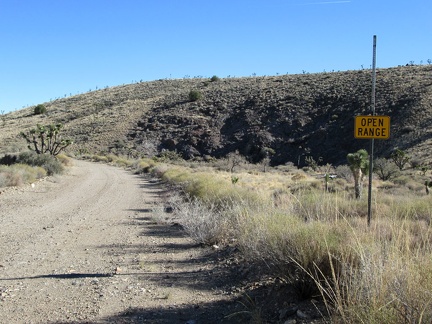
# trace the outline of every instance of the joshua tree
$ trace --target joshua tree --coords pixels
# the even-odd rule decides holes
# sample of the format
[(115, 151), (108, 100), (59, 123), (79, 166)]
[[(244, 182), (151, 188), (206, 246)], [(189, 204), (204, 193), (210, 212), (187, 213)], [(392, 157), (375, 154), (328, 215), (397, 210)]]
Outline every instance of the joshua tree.
[(72, 140), (67, 139), (67, 140), (62, 139), (59, 133), (63, 125), (61, 124), (43, 126), (38, 124), (36, 128), (32, 129), (26, 133), (21, 132), (21, 136), (27, 141), (29, 149), (34, 151), (38, 154), (43, 154), (47, 153), (54, 156), (58, 155), (60, 152), (73, 143)]
[(349, 153), (347, 156), (347, 160), (354, 177), (355, 185), (355, 195), (356, 199), (360, 199), (361, 197), (363, 181), (365, 176), (368, 172), (369, 168), (369, 160), (368, 153), (365, 149), (361, 149), (354, 153)]
[(402, 171), (405, 165), (409, 162), (410, 158), (404, 151), (397, 148), (396, 148), (391, 155), (391, 157), (394, 162), (398, 167), (401, 171)]

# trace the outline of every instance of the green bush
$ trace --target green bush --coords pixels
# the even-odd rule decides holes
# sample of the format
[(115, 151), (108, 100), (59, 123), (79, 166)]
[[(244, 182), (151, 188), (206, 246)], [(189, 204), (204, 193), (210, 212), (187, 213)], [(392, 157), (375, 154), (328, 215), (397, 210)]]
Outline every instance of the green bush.
[(218, 76), (214, 75), (213, 75), (210, 80), (212, 81), (210, 82), (216, 82), (220, 80), (220, 78)]
[(202, 97), (202, 95), (200, 91), (196, 90), (191, 90), (189, 93), (189, 100), (192, 101), (197, 101), (201, 99)]
[(46, 113), (47, 110), (45, 106), (41, 104), (37, 105), (34, 109), (34, 114), (37, 115), (43, 114)]
[(31, 166), (39, 166), (45, 169), (48, 175), (61, 174), (64, 170), (64, 168), (60, 161), (53, 156), (49, 154), (38, 154), (34, 152), (24, 152), (19, 154), (17, 162), (30, 165)]

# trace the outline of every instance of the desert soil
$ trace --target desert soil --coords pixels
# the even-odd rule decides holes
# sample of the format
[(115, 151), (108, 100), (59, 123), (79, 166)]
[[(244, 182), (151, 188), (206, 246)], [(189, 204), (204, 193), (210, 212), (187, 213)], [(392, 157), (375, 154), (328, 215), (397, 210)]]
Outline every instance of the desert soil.
[(227, 281), (218, 261), (221, 251), (197, 245), (185, 235), (180, 226), (155, 222), (151, 212), (161, 204), (160, 198), (164, 190), (156, 180), (142, 177), (116, 167), (75, 160), (67, 174), (57, 178), (49, 178), (27, 186), (0, 191), (0, 323), (219, 323), (229, 323), (237, 321), (234, 317), (226, 317), (239, 311), (239, 303), (235, 301), (235, 292), (226, 290)]

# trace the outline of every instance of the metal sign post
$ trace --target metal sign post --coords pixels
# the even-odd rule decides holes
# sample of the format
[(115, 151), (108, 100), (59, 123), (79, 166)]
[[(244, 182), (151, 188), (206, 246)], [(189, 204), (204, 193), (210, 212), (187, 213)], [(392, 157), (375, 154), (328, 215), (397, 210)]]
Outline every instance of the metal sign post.
[[(374, 137), (370, 141), (370, 150), (369, 171), (369, 175), (368, 198), (368, 211), (367, 222), (368, 226), (370, 226), (372, 214), (371, 206), (372, 202), (372, 181), (373, 167), (374, 145)], [(375, 100), (376, 82), (376, 42), (377, 38), (375, 34), (373, 37), (373, 52), (372, 75), (372, 87), (371, 104), (372, 116), (375, 116), (375, 108), (376, 104)]]

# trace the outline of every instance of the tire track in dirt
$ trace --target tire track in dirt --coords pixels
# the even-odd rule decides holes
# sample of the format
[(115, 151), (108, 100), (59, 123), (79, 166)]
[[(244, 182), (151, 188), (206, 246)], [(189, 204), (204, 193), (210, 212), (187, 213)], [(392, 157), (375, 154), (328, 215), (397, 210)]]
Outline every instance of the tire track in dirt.
[(191, 319), (200, 319), (200, 323), (212, 323), (223, 322), (224, 316), (232, 311), (231, 298), (221, 288), (225, 279), (215, 271), (214, 252), (196, 245), (185, 235), (179, 227), (154, 223), (151, 210), (158, 202), (161, 189), (158, 183), (115, 167), (76, 160), (75, 165), (67, 175), (37, 183), (34, 187), (6, 190), (0, 196), (0, 323), (184, 323)]
[(76, 165), (69, 175), (63, 177), (56, 183), (49, 182), (37, 184), (34, 188), (23, 191), (9, 191), (2, 195), (0, 218), (1, 225), (0, 236), (0, 243), (2, 247), (0, 254), (0, 285), (3, 297), (0, 306), (0, 323), (26, 323), (68, 320), (86, 320), (94, 318), (100, 311), (102, 280), (108, 281), (118, 267), (112, 258), (107, 258), (100, 246), (108, 245), (124, 238), (125, 227), (119, 226), (134, 210), (150, 206), (154, 201), (145, 196), (140, 184), (144, 180), (123, 170), (105, 165), (76, 161)]

